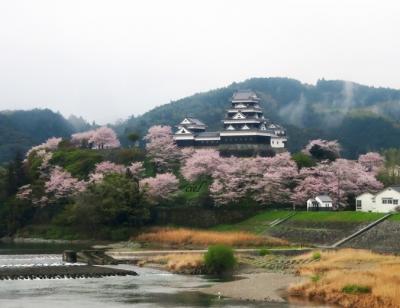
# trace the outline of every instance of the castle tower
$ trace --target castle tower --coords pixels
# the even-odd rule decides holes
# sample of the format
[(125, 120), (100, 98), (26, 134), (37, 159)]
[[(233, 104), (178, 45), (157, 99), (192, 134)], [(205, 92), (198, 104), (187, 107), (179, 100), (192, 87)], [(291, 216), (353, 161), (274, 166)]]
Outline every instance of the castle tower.
[(222, 131), (206, 132), (206, 125), (198, 119), (190, 117), (185, 118), (178, 126), (173, 138), (179, 147), (216, 147), (221, 150), (225, 149), (232, 150), (254, 150), (253, 153), (259, 153), (272, 148), (275, 152), (285, 149), (287, 139), (285, 130), (279, 125), (272, 123), (264, 117), (263, 111), (260, 105), (260, 99), (255, 92), (249, 90), (239, 91), (233, 94), (230, 107), (226, 111), (226, 117), (222, 120), (223, 126)]
[(253, 91), (246, 90), (235, 92), (231, 100), (231, 107), (227, 109), (225, 118), (223, 121), (224, 130), (220, 132), (220, 144), (254, 144), (270, 146), (273, 148), (284, 148), (286, 141), (286, 132), (281, 126), (270, 123), (264, 116), (262, 108), (260, 106), (260, 99)]

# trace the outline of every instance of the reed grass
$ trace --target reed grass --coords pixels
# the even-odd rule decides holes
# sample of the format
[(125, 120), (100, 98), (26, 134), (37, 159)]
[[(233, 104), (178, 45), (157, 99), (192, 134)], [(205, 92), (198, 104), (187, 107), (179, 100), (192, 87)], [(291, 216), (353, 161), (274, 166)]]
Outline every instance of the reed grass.
[(198, 230), (183, 228), (155, 228), (136, 237), (135, 240), (142, 242), (162, 244), (164, 245), (187, 246), (193, 246), (206, 247), (210, 245), (222, 244), (237, 247), (248, 247), (271, 246), (281, 246), (288, 245), (287, 241), (272, 237), (267, 237), (255, 235), (250, 233), (241, 231), (237, 232), (223, 232)]
[[(338, 305), (344, 307), (370, 307), (374, 308), (389, 307), (400, 307), (400, 257), (375, 253), (366, 250), (346, 249), (335, 251), (324, 251), (320, 252), (320, 259), (309, 264), (301, 266), (298, 270), (299, 274), (310, 277), (309, 281), (290, 287), (291, 294)], [(313, 252), (307, 256), (312, 260)], [(313, 277), (319, 277), (315, 280)]]

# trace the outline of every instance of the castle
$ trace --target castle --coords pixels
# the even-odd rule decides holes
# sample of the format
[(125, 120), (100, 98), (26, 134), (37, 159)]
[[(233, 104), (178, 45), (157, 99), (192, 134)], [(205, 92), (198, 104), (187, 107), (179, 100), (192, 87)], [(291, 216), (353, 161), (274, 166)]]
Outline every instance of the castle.
[(260, 106), (260, 100), (256, 93), (252, 91), (247, 90), (234, 93), (231, 102), (231, 106), (226, 111), (226, 115), (223, 121), (223, 128), (221, 131), (211, 132), (206, 131), (207, 127), (203, 122), (195, 118), (189, 117), (184, 118), (182, 122), (177, 125), (177, 130), (174, 135), (174, 139), (179, 147), (199, 147), (203, 148), (210, 147), (215, 147), (240, 150), (246, 149), (259, 150), (273, 150), (277, 152), (285, 150), (287, 138), (286, 137), (286, 131), (279, 125), (273, 123), (264, 117), (262, 108)]

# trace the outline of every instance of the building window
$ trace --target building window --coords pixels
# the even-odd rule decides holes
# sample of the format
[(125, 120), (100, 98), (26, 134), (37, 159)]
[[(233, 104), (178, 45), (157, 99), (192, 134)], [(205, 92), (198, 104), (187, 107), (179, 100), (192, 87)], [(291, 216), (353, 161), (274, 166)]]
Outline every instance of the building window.
[(394, 205), (398, 205), (399, 204), (399, 200), (397, 199), (393, 199), (393, 203)]
[(361, 210), (362, 208), (362, 201), (360, 200), (356, 200), (356, 208), (357, 210)]
[(382, 198), (382, 203), (385, 204), (392, 204), (393, 202), (394, 201), (390, 198)]

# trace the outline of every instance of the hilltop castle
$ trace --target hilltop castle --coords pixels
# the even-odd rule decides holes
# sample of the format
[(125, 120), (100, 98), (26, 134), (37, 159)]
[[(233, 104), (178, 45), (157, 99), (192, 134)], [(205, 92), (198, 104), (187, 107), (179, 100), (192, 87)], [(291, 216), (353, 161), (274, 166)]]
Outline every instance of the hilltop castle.
[(218, 147), (221, 149), (266, 151), (271, 150), (279, 152), (285, 149), (287, 139), (286, 132), (280, 125), (274, 124), (264, 117), (259, 98), (253, 91), (236, 91), (231, 100), (231, 106), (226, 111), (226, 115), (223, 121), (223, 130), (215, 132), (206, 132), (207, 126), (201, 121), (191, 117), (187, 117), (177, 126), (177, 130), (174, 135), (174, 139), (179, 147)]

